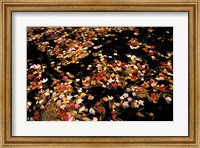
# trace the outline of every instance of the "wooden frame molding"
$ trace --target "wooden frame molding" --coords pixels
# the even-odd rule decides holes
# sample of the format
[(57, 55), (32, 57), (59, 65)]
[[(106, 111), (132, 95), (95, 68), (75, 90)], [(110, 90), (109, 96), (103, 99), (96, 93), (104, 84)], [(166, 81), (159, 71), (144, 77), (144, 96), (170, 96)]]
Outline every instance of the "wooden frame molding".
[[(180, 147), (191, 148), (200, 147), (200, 132), (199, 119), (200, 112), (199, 95), (200, 89), (199, 84), (200, 80), (199, 75), (200, 60), (199, 56), (200, 48), (200, 44), (199, 40), (200, 36), (200, 26), (199, 22), (200, 12), (199, 8), (200, 0), (169, 0), (171, 1), (163, 0), (141, 0), (140, 2), (132, 0), (119, 1), (111, 0), (107, 1), (105, 0), (96, 2), (91, 0), (77, 0), (73, 1), (67, 0), (43, 0), (45, 1), (37, 0), (0, 0), (1, 13), (0, 14), (1, 21), (0, 26), (0, 64), (1, 68), (0, 75), (0, 118), (0, 146), (5, 147), (46, 147), (44, 146), (53, 147), (93, 147), (98, 145), (102, 147), (145, 147)], [(189, 85), (189, 136), (183, 137), (16, 137), (12, 136), (11, 131), (12, 116), (11, 112), (12, 104), (11, 99), (12, 81), (11, 76), (12, 78), (12, 64), (11, 60), (12, 50), (12, 43), (11, 39), (12, 35), (12, 12), (37, 12), (53, 11), (55, 12), (60, 11), (136, 11), (141, 12), (145, 11), (158, 12), (188, 12), (189, 16)]]

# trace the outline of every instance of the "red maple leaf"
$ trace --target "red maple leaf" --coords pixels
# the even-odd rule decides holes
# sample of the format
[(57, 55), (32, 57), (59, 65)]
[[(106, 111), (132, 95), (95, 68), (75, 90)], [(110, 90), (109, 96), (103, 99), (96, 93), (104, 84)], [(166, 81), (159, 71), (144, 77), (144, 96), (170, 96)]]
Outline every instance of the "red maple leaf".
[(116, 89), (118, 85), (116, 84), (118, 83), (112, 83), (111, 86), (112, 88)]

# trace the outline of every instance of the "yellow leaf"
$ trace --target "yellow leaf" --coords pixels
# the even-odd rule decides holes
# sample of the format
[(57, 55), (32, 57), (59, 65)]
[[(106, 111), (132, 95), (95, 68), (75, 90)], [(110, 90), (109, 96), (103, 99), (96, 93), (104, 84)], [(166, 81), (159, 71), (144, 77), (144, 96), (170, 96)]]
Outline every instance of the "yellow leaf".
[(33, 74), (37, 74), (39, 72), (35, 71), (34, 70)]
[(102, 100), (107, 102), (109, 100), (108, 97), (103, 97)]
[(115, 75), (113, 72), (111, 75), (112, 78), (116, 76)]
[(125, 80), (132, 79), (130, 78), (132, 77), (129, 76), (125, 77)]
[(38, 97), (34, 97), (35, 100), (40, 100), (40, 98)]
[(122, 83), (118, 83), (118, 86), (121, 87), (122, 87)]
[(61, 99), (64, 101), (61, 103), (65, 104), (67, 100), (66, 98)]
[(82, 117), (82, 120), (85, 121), (89, 121), (91, 120), (87, 117)]
[(96, 56), (94, 57), (98, 56), (98, 53), (93, 53), (93, 56)]
[(136, 62), (136, 60), (132, 60), (132, 66), (134, 66)]
[(88, 110), (89, 109), (85, 108), (85, 112), (88, 112)]
[(142, 62), (142, 59), (139, 59), (139, 62)]
[(88, 53), (81, 53), (79, 56), (79, 58), (83, 58), (88, 56), (90, 54)]
[(169, 72), (165, 69), (164, 68), (163, 73), (167, 73)]
[(154, 115), (151, 111), (149, 114), (150, 116), (154, 116)]
[(117, 77), (119, 78), (120, 77), (117, 73), (116, 76)]
[(85, 97), (86, 95), (86, 93), (81, 93), (80, 95), (81, 97)]
[(54, 97), (53, 99), (54, 103), (58, 98), (59, 97)]
[(74, 63), (77, 62), (78, 58), (76, 57), (72, 57), (72, 61), (70, 62)]
[(114, 105), (112, 105), (112, 109), (115, 109), (117, 107)]
[(72, 93), (73, 91), (74, 90), (70, 88), (66, 90), (69, 92), (67, 93)]
[(104, 69), (105, 72), (108, 68), (107, 67), (107, 66), (104, 66), (103, 70)]
[(59, 107), (61, 106), (61, 103), (58, 103), (56, 104), (58, 108)]
[(169, 56), (165, 56), (166, 60), (167, 59), (171, 58)]

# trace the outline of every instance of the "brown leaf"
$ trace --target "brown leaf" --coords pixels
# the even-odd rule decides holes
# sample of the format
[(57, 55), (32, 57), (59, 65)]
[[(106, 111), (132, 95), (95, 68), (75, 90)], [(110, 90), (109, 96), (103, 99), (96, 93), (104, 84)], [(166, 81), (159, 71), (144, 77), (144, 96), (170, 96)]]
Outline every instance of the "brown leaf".
[(131, 108), (134, 108), (135, 106), (135, 101), (134, 99), (131, 103)]
[(143, 91), (139, 91), (136, 93), (137, 97), (143, 99), (147, 97), (147, 91), (145, 90)]
[(145, 116), (140, 112), (136, 112), (136, 114), (139, 118), (140, 117), (144, 118)]
[(91, 119), (87, 117), (82, 117), (82, 120), (85, 121), (91, 121)]
[(82, 117), (80, 114), (76, 114), (74, 117), (77, 119), (81, 119)]

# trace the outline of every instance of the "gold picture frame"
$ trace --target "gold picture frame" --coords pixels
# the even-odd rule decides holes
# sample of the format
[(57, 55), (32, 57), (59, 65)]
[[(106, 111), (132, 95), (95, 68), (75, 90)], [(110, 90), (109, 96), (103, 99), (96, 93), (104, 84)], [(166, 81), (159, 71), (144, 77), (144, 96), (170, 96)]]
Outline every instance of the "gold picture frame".
[[(199, 8), (200, 2), (199, 0), (143, 0), (139, 1), (131, 0), (118, 1), (112, 0), (107, 1), (105, 0), (98, 1), (90, 0), (46, 0), (42, 1), (38, 0), (0, 0), (1, 10), (0, 16), (1, 20), (0, 27), (0, 64), (1, 68), (0, 79), (1, 84), (0, 101), (0, 113), (1, 117), (0, 124), (0, 146), (3, 147), (92, 147), (96, 146), (103, 147), (144, 147), (142, 148), (151, 147), (181, 147), (194, 148), (200, 147), (200, 134), (199, 119), (198, 115), (200, 115), (199, 92), (200, 89), (199, 84), (200, 60), (199, 56), (200, 48), (200, 44), (199, 40), (200, 36), (200, 22), (199, 24), (200, 10)], [(12, 12), (37, 12), (39, 11), (45, 12), (52, 11), (56, 12), (67, 11), (116, 11), (132, 11), (141, 12), (145, 11), (156, 12), (188, 12), (189, 20), (189, 87), (189, 136), (181, 137), (29, 137), (14, 137), (11, 133), (12, 130), (11, 125), (12, 121), (11, 116), (11, 109), (12, 105), (11, 98), (12, 83), (11, 74), (11, 58), (12, 46), (11, 42), (12, 30)]]

